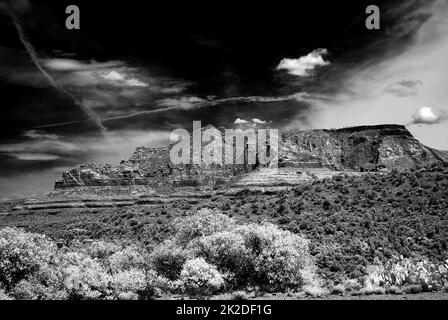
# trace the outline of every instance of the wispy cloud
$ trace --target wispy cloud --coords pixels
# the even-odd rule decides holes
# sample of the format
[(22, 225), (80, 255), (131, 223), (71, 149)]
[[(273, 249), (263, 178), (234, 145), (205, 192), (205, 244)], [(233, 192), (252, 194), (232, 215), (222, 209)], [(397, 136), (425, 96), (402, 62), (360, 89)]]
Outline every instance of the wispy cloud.
[(0, 146), (0, 155), (3, 161), (8, 161), (9, 169), (0, 173), (0, 197), (5, 199), (22, 197), (33, 194), (37, 191), (43, 194), (50, 192), (54, 187), (54, 181), (59, 177), (63, 171), (67, 171), (77, 164), (86, 162), (107, 163), (117, 163), (123, 159), (128, 159), (137, 146), (165, 146), (169, 141), (170, 132), (160, 131), (136, 130), (110, 131), (107, 144), (99, 135), (89, 136), (81, 133), (77, 136), (63, 136), (41, 131), (34, 130), (25, 132), (22, 135), (27, 139)]
[[(448, 127), (438, 116), (437, 109), (448, 111), (448, 95), (446, 91), (446, 83), (448, 83), (448, 65), (445, 60), (448, 55), (448, 26), (446, 18), (448, 11), (448, 4), (445, 0), (424, 2), (412, 1), (412, 6), (405, 5), (395, 9), (394, 15), (402, 18), (399, 23), (402, 27), (385, 30), (388, 40), (380, 39), (367, 48), (368, 53), (362, 62), (340, 71), (341, 76), (336, 80), (340, 89), (325, 99), (315, 99), (313, 103), (316, 112), (311, 121), (313, 128), (333, 128), (353, 125), (391, 123), (408, 124), (411, 118), (414, 122), (435, 124), (430, 126), (413, 126), (408, 129), (423, 143), (439, 149), (448, 149), (447, 139)], [(415, 113), (416, 106), (431, 106), (431, 112), (426, 108), (424, 114)], [(340, 58), (332, 67), (340, 67)], [(351, 61), (348, 56), (346, 66)], [(407, 28), (411, 28), (411, 33)]]
[[(59, 84), (53, 77), (53, 76), (46, 71), (34, 47), (27, 37), (21, 22), (14, 11), (14, 6), (10, 7), (9, 4), (0, 3), (0, 9), (5, 10), (10, 17), (18, 35), (20, 41), (24, 47), (35, 66), (46, 80), (53, 88), (73, 100), (73, 103), (81, 109), (97, 127), (102, 134), (104, 135), (106, 128), (102, 125), (100, 117), (96, 114), (94, 110), (84, 104), (74, 95), (64, 87)], [(20, 8), (28, 9), (30, 4), (26, 1), (22, 1)]]
[(87, 62), (81, 61), (75, 59), (59, 58), (48, 58), (43, 60), (43, 63), (46, 68), (57, 71), (75, 71), (94, 70), (117, 67), (122, 66), (124, 62), (116, 61), (111, 61), (102, 63), (94, 61)]
[(28, 161), (52, 161), (60, 159), (61, 157), (56, 155), (41, 153), (12, 153), (11, 155), (17, 159), (19, 160)]
[(80, 155), (84, 153), (82, 148), (73, 143), (61, 140), (59, 135), (54, 134), (50, 134), (43, 131), (33, 130), (27, 130), (21, 135), (27, 139), (25, 140), (7, 144), (0, 145), (0, 152), (14, 157), (20, 160), (37, 160), (41, 161), (43, 160), (47, 161), (56, 160), (63, 157), (79, 154)]
[(138, 79), (134, 78), (130, 78), (125, 74), (113, 70), (108, 72), (99, 75), (100, 77), (109, 81), (114, 85), (121, 85), (135, 87), (148, 87), (148, 84)]
[(393, 95), (399, 97), (405, 97), (414, 96), (418, 94), (418, 87), (423, 85), (423, 82), (419, 80), (403, 80), (396, 82), (387, 87), (385, 91), (392, 94)]
[(204, 99), (194, 96), (184, 96), (186, 97), (168, 98), (158, 101), (158, 105), (162, 107), (174, 108), (185, 109), (191, 109), (196, 107), (196, 105), (205, 101)]

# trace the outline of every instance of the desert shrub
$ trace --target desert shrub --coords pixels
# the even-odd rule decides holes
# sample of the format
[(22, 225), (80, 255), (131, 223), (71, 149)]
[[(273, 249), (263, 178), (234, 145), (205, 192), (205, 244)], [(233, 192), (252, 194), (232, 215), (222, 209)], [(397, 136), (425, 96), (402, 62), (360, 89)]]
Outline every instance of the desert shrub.
[(241, 235), (243, 237), (249, 259), (253, 264), (254, 272), (251, 278), (254, 283), (269, 290), (285, 290), (288, 288), (296, 288), (305, 284), (309, 284), (316, 280), (314, 262), (308, 250), (308, 241), (305, 239), (288, 231), (284, 231), (272, 224), (266, 223), (261, 225), (251, 224), (246, 225), (235, 228), (234, 232)]
[(180, 279), (184, 292), (196, 296), (196, 295), (200, 296), (213, 294), (222, 288), (224, 284), (224, 278), (218, 271), (215, 266), (208, 263), (202, 258), (197, 258), (186, 261), (181, 272)]
[(331, 291), (332, 291), (333, 294), (343, 294), (345, 291), (345, 286), (343, 284), (339, 284), (334, 286), (333, 286)]
[(194, 253), (194, 255), (202, 257), (209, 263), (214, 264), (221, 272), (228, 273), (232, 273), (235, 285), (243, 284), (251, 277), (254, 271), (253, 261), (251, 261), (249, 252), (245, 245), (245, 242), (243, 236), (234, 232), (224, 231), (200, 238), (191, 249)]
[(122, 293), (131, 292), (137, 294), (146, 290), (147, 286), (146, 275), (143, 270), (135, 269), (126, 270), (120, 271), (114, 274), (113, 275), (111, 281), (111, 286), (114, 292), (118, 296)]
[[(183, 240), (179, 243), (167, 242), (152, 252), (153, 268), (162, 275), (172, 280), (176, 279), (180, 269), (188, 256), (187, 252), (195, 257), (203, 259), (217, 268), (220, 273), (226, 275), (226, 285), (230, 288), (243, 288), (249, 286), (256, 286), (264, 290), (277, 290), (296, 289), (305, 284), (319, 285), (314, 263), (308, 249), (308, 241), (298, 235), (280, 229), (275, 225), (267, 223), (261, 224), (250, 224), (239, 226), (234, 223), (232, 219), (216, 211), (212, 214), (208, 211), (201, 210), (198, 214), (184, 219), (176, 221), (178, 233), (175, 238)], [(204, 232), (197, 230), (199, 224), (204, 226)], [(191, 227), (193, 231), (183, 230), (187, 227)], [(182, 251), (183, 246), (187, 251)]]
[(55, 244), (43, 236), (10, 228), (0, 230), (0, 252), (2, 259), (0, 263), (1, 286), (5, 285), (5, 299), (8, 297), (31, 300), (38, 299), (108, 299), (129, 294), (133, 296), (148, 298), (153, 294), (157, 285), (166, 286), (163, 279), (159, 278), (154, 271), (148, 270), (144, 253), (135, 246), (130, 246), (118, 251), (117, 247), (103, 242), (98, 242), (85, 248), (76, 245), (73, 250), (66, 248), (58, 249)]
[(57, 248), (55, 244), (42, 235), (31, 233), (27, 233), (15, 228), (8, 227), (0, 230), (0, 285), (4, 286), (6, 290), (10, 290), (15, 285), (19, 282), (26, 279), (36, 273), (41, 269), (46, 267), (52, 260), (56, 254)]
[(40, 268), (39, 271), (16, 284), (11, 293), (16, 299), (37, 300), (45, 300), (49, 299), (54, 300), (62, 300), (68, 298), (68, 293), (66, 289), (65, 282), (67, 274), (62, 267), (64, 257), (64, 253), (58, 252), (56, 257), (48, 264)]
[(397, 286), (393, 285), (394, 286), (391, 286), (386, 289), (386, 293), (391, 294), (402, 294), (402, 290)]
[(135, 245), (132, 245), (116, 252), (109, 257), (108, 261), (110, 268), (113, 273), (118, 272), (125, 270), (136, 269), (146, 269), (147, 261), (144, 253)]
[(93, 258), (106, 259), (106, 258), (120, 250), (120, 246), (113, 243), (102, 241), (95, 241), (86, 247), (86, 253)]
[(10, 296), (8, 295), (4, 289), (0, 287), (0, 301), (5, 300), (15, 300)]
[(419, 285), (426, 291), (436, 290), (442, 288), (444, 284), (448, 282), (448, 263), (437, 265), (426, 260), (422, 260), (407, 258), (405, 258), (401, 257), (396, 257), (383, 264), (377, 260), (375, 265), (369, 267), (369, 271), (365, 281), (368, 284), (383, 286), (391, 286), (395, 285), (399, 286), (408, 285)]
[(12, 293), (15, 298), (21, 300), (64, 300), (68, 298), (68, 293), (64, 287), (62, 279), (51, 279), (57, 281), (47, 282), (47, 280), (51, 280), (41, 275), (37, 275), (21, 281), (13, 288)]
[(170, 280), (176, 280), (180, 275), (182, 267), (189, 256), (188, 251), (183, 248), (179, 246), (173, 241), (166, 241), (160, 245), (156, 247), (150, 255), (150, 259), (152, 267), (157, 273)]
[(229, 230), (234, 224), (234, 220), (217, 210), (213, 210), (204, 208), (200, 210), (194, 215), (175, 220), (174, 224), (175, 234), (175, 242), (184, 246), (193, 240), (203, 236), (210, 235), (214, 233)]
[(359, 291), (361, 288), (361, 284), (357, 281), (359, 280), (353, 279), (348, 279), (343, 282), (343, 285), (345, 289), (345, 291), (350, 292)]
[(423, 291), (423, 287), (420, 285), (412, 284), (414, 285), (405, 285), (403, 288), (403, 292), (407, 294), (417, 294), (422, 292)]
[(76, 252), (69, 252), (64, 255), (61, 265), (64, 276), (64, 284), (69, 296), (69, 299), (94, 299), (105, 298), (109, 293), (109, 284), (111, 277), (99, 262), (84, 254)]

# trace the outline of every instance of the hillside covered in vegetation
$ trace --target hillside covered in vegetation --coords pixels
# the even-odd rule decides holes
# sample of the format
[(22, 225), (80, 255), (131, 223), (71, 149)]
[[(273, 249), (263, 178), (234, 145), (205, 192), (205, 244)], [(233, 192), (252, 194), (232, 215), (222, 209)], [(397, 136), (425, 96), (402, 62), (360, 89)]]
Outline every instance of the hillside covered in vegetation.
[(436, 265), (443, 265), (447, 258), (448, 228), (448, 166), (442, 164), (416, 168), (406, 171), (393, 170), (389, 173), (371, 173), (360, 176), (348, 176), (343, 174), (275, 193), (244, 190), (230, 196), (215, 196), (190, 202), (183, 200), (167, 204), (100, 209), (49, 210), (45, 211), (2, 215), (0, 219), (0, 227), (13, 226), (48, 235), (61, 247), (69, 248), (76, 244), (100, 240), (123, 245), (137, 244), (150, 250), (175, 237), (176, 231), (174, 222), (176, 218), (186, 219), (202, 208), (218, 210), (235, 221), (238, 226), (248, 223), (272, 223), (281, 229), (309, 240), (309, 253), (315, 263), (317, 273), (322, 281), (331, 287), (352, 279), (362, 283), (371, 271), (371, 265), (385, 264), (401, 259), (413, 261), (427, 261)]

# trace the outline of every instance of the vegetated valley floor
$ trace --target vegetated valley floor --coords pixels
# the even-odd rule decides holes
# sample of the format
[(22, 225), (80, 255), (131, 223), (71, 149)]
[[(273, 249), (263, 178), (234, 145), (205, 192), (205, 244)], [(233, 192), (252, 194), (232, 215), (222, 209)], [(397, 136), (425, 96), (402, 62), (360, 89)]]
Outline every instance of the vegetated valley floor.
[[(287, 230), (301, 234), (311, 240), (311, 252), (315, 256), (321, 277), (334, 281), (345, 277), (360, 278), (366, 274), (366, 267), (377, 257), (385, 261), (395, 255), (407, 257), (425, 257), (435, 261), (446, 261), (448, 249), (448, 165), (436, 165), (405, 172), (376, 173), (355, 177), (342, 175), (310, 183), (277, 193), (242, 191), (233, 196), (218, 196), (193, 202), (181, 201), (164, 205), (148, 205), (101, 209), (72, 209), (14, 212), (0, 215), (0, 227), (11, 226), (22, 227), (29, 231), (43, 233), (57, 240), (63, 245), (77, 240), (98, 239), (131, 243), (139, 242), (150, 247), (170, 237), (172, 231), (171, 224), (174, 218), (188, 215), (203, 207), (215, 208), (243, 223), (267, 221), (272, 222)], [(448, 298), (445, 293), (433, 298)]]

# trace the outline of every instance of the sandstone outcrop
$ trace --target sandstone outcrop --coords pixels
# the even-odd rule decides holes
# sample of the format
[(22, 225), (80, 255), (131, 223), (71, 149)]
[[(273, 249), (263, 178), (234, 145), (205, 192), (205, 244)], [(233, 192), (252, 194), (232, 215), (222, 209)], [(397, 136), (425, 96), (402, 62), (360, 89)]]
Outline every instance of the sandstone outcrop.
[(253, 171), (254, 181), (268, 185), (271, 177), (276, 184), (282, 184), (284, 179), (285, 184), (292, 184), (307, 180), (307, 175), (303, 175), (302, 171), (316, 171), (325, 177), (327, 171), (357, 172), (399, 169), (406, 169), (419, 164), (448, 160), (447, 154), (424, 146), (402, 125), (377, 125), (345, 128), (303, 131), (297, 130), (280, 131), (279, 146), (279, 168), (298, 168), (298, 170), (281, 169), (281, 173), (269, 176), (270, 171), (255, 165), (173, 165), (169, 157), (170, 147), (158, 148), (140, 147), (131, 155), (130, 159), (115, 166), (90, 163), (79, 165), (62, 175), (54, 185), (57, 190), (80, 187), (101, 187), (146, 186), (158, 191), (168, 191), (174, 188), (186, 188), (193, 187), (211, 190), (233, 185), (245, 185)]

